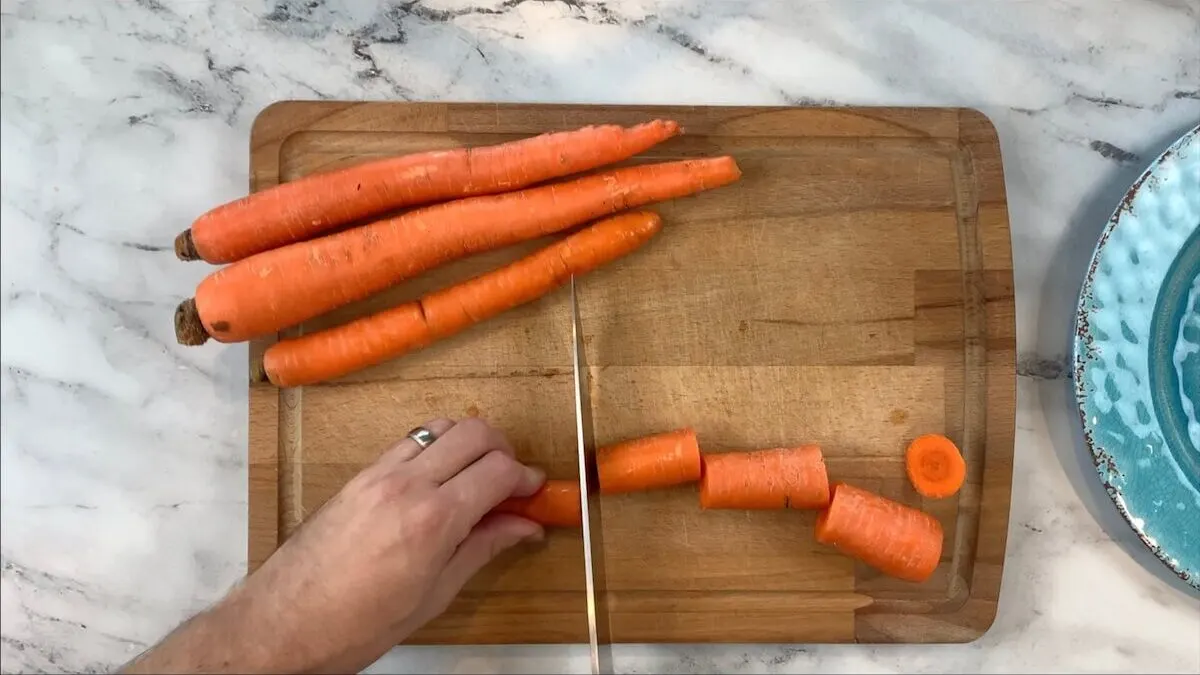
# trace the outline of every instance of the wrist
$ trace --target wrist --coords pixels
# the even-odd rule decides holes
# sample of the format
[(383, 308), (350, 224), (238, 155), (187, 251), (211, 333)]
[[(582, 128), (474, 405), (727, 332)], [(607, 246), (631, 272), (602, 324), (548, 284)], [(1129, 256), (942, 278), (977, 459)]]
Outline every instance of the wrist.
[(291, 635), (279, 619), (280, 615), (273, 616), (240, 586), (211, 608), (197, 615), (169, 635), (159, 644), (130, 663), (123, 672), (130, 673), (194, 672), (218, 673), (315, 672), (321, 670), (323, 665), (297, 636)]

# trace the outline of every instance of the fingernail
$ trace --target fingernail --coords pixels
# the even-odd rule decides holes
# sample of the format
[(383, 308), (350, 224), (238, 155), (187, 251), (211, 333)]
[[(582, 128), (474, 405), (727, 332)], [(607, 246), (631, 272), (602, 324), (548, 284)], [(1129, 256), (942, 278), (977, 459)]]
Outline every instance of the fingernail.
[(538, 467), (528, 466), (525, 469), (526, 472), (525, 479), (528, 485), (535, 487), (539, 487), (544, 483), (546, 476), (544, 471)]
[(525, 537), (523, 541), (530, 543), (537, 543), (543, 541), (545, 537), (544, 533), (544, 529), (539, 526), (535, 531)]

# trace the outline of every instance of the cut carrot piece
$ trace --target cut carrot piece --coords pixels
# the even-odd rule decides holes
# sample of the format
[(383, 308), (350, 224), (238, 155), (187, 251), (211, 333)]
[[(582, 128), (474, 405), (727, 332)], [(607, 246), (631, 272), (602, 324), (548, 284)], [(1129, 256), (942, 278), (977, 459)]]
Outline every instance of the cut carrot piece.
[(690, 427), (669, 432), (625, 441), (597, 449), (596, 455), (598, 480), (601, 493), (618, 493), (667, 487), (698, 480), (701, 475), (701, 458), (695, 432)]
[(924, 497), (938, 499), (952, 496), (962, 487), (966, 476), (966, 467), (965, 462), (957, 446), (948, 437), (938, 434), (927, 434), (918, 437), (911, 442), (906, 453), (905, 466), (910, 481), (916, 491)]
[(202, 344), (209, 336), (223, 342), (236, 342), (271, 334), (370, 295), (450, 261), (554, 233), (646, 203), (679, 197), (733, 182), (741, 173), (731, 156), (643, 165), (601, 173), (567, 182), (518, 191), (446, 202), (330, 235), (256, 254), (213, 272), (199, 283), (194, 299), (180, 304), (176, 320), (176, 339), (184, 344)]
[(225, 203), (201, 215), (176, 241), (176, 255), (183, 260), (203, 259), (211, 263), (229, 263), (264, 251), (323, 234), (339, 226), (399, 208), (471, 196), (504, 192), (622, 161), (680, 133), (679, 124), (669, 120), (657, 120), (627, 128), (616, 125), (590, 126), (493, 145), (424, 152), (366, 162), (352, 167), (311, 175)]
[(548, 527), (580, 527), (582, 523), (581, 492), (578, 481), (560, 480), (547, 480), (536, 493), (528, 497), (514, 497), (504, 500), (492, 512), (519, 515)]
[(403, 354), (449, 336), (514, 307), (535, 300), (569, 280), (637, 249), (661, 230), (662, 219), (654, 212), (630, 212), (603, 220), (570, 235), (522, 259), (459, 284), (432, 293), (420, 299), (334, 327), (274, 343), (263, 354), (263, 373), (275, 386), (286, 387), (311, 384), (345, 375)]
[(918, 582), (926, 580), (937, 567), (943, 547), (943, 530), (940, 523), (928, 514), (860, 488), (836, 481), (832, 487), (832, 498), (829, 507), (818, 514), (815, 529), (816, 540), (861, 561), (883, 573), (904, 580)]
[(792, 448), (781, 448), (741, 452), (705, 453), (702, 457), (703, 469), (699, 489), (701, 507), (708, 509), (817, 509), (826, 507), (830, 500), (829, 484), (820, 446), (809, 445)]

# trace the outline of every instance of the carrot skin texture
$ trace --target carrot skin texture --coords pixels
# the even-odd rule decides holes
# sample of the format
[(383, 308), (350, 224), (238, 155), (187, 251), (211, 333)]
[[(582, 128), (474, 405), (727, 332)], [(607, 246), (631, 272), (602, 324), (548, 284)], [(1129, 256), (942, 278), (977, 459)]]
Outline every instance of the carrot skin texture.
[(927, 513), (842, 482), (834, 482), (830, 507), (818, 513), (815, 530), (816, 540), (861, 561), (883, 573), (906, 581), (921, 582), (929, 578), (937, 566), (942, 552), (944, 535), (942, 525)]
[(612, 494), (669, 487), (699, 480), (701, 476), (701, 459), (696, 434), (690, 427), (628, 440), (598, 448), (596, 452), (597, 470), (601, 494)]
[(830, 496), (828, 476), (820, 447), (814, 444), (792, 448), (778, 448), (741, 452), (708, 453), (702, 455), (703, 468), (699, 490), (701, 507), (707, 509), (818, 509), (828, 507)]
[(950, 497), (957, 493), (965, 481), (966, 475), (966, 465), (959, 449), (950, 439), (940, 434), (925, 434), (914, 439), (907, 447), (905, 461), (906, 473), (915, 490), (924, 497), (932, 499), (940, 499)]
[(239, 342), (274, 333), (370, 295), (450, 261), (554, 233), (634, 207), (722, 186), (738, 179), (741, 174), (732, 156), (708, 159), (673, 161), (619, 169), (561, 183), (501, 194), (445, 202), (305, 242), (300, 242), (254, 255), (213, 272), (199, 283), (194, 298), (198, 316), (209, 335), (221, 342)]
[(582, 523), (581, 492), (578, 481), (560, 480), (547, 480), (537, 492), (528, 497), (513, 497), (503, 500), (492, 512), (517, 515), (534, 521), (546, 527), (560, 527), (564, 528), (581, 527)]
[(229, 263), (263, 251), (317, 236), (341, 225), (403, 207), (484, 194), (505, 192), (624, 160), (680, 133), (680, 126), (672, 120), (655, 120), (628, 128), (615, 125), (601, 125), (551, 133), (494, 145), (423, 152), (368, 162), (352, 167), (308, 176), (217, 206), (197, 218), (176, 249), (180, 259), (202, 259), (214, 264)]
[(267, 378), (278, 387), (299, 386), (336, 378), (395, 357), (456, 333), (514, 307), (536, 299), (568, 281), (572, 275), (581, 275), (639, 248), (662, 229), (662, 219), (653, 212), (628, 212), (596, 223), (523, 258), (459, 284), (439, 290), (414, 301), (337, 326), (273, 344), (264, 352), (263, 365)]

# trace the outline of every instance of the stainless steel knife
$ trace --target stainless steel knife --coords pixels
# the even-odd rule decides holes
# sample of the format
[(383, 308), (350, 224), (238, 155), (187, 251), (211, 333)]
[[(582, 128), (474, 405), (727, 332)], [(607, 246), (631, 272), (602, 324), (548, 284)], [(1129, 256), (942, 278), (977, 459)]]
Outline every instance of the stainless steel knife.
[(575, 394), (577, 442), (581, 496), (583, 552), (584, 556), (591, 669), (593, 674), (612, 673), (610, 627), (605, 578), (601, 515), (590, 402), (590, 372), (587, 366), (574, 275), (570, 283), (573, 346), (572, 350)]

